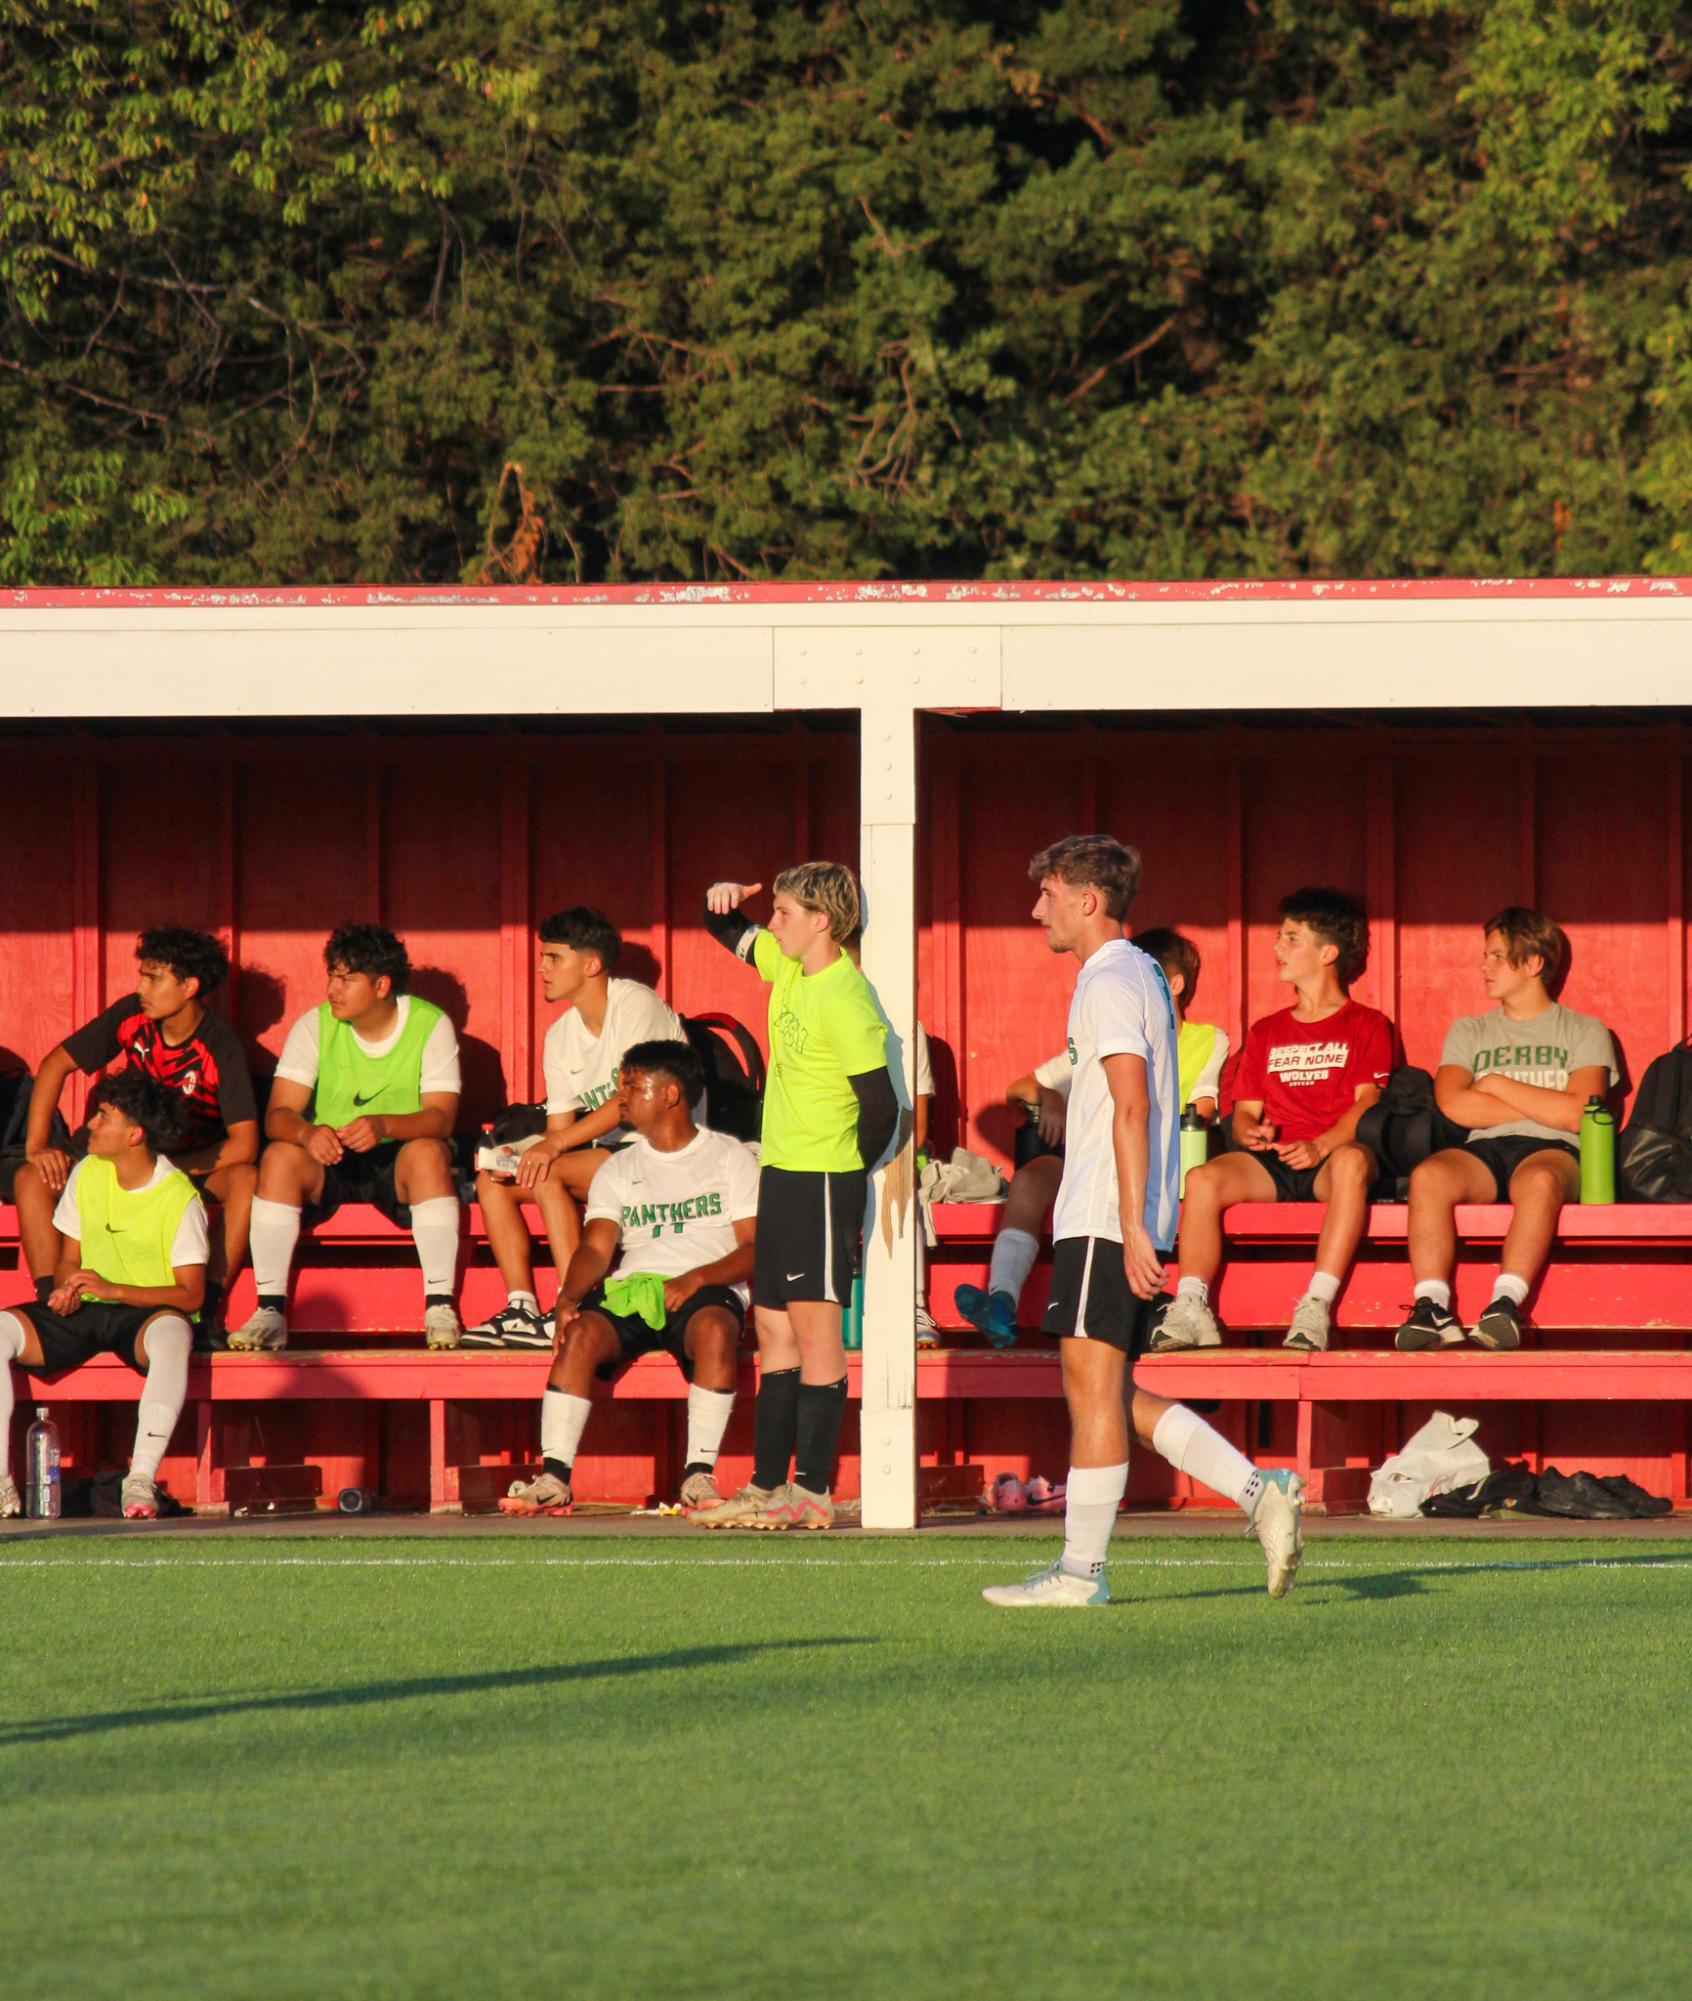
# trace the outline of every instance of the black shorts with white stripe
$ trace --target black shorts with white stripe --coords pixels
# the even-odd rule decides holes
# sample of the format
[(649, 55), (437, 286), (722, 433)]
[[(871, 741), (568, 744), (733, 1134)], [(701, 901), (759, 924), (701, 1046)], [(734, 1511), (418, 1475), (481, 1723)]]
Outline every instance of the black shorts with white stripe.
[(1050, 1294), (1041, 1329), (1044, 1334), (1098, 1340), (1123, 1351), (1132, 1361), (1147, 1350), (1153, 1327), (1153, 1316), (1158, 1301), (1138, 1299), (1127, 1283), (1122, 1243), (1106, 1238), (1068, 1238), (1054, 1244)]
[(753, 1304), (780, 1311), (791, 1302), (845, 1302), (850, 1296), (865, 1210), (867, 1175), (863, 1170), (835, 1173), (800, 1171), (764, 1167), (760, 1173), (753, 1287)]

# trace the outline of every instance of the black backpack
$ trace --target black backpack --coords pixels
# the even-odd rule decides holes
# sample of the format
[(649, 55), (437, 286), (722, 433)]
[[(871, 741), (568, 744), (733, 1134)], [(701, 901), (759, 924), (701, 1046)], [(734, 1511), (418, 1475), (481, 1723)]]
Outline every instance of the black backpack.
[[(16, 1173), (27, 1157), (25, 1144), (29, 1109), (34, 1081), (31, 1071), (0, 1071), (0, 1200), (11, 1201)], [(55, 1109), (47, 1145), (60, 1150), (69, 1147), (71, 1135), (62, 1115)]]
[(1432, 1074), (1423, 1068), (1405, 1065), (1392, 1070), (1379, 1101), (1362, 1115), (1356, 1129), (1356, 1141), (1373, 1152), (1378, 1162), (1396, 1178), (1398, 1199), (1407, 1197), (1409, 1177), (1414, 1168), (1436, 1151), (1462, 1145), (1468, 1136), (1466, 1130), (1454, 1125), (1436, 1106)]
[(1681, 1047), (1659, 1056), (1647, 1067), (1618, 1145), (1619, 1194), (1628, 1201), (1664, 1203), (1692, 1201), (1692, 1048)]
[(722, 1013), (683, 1018), (687, 1039), (704, 1064), (706, 1075), (706, 1125), (748, 1143), (759, 1139), (761, 1127), (761, 1105), (766, 1073), (762, 1051), (747, 1029), (733, 1018)]

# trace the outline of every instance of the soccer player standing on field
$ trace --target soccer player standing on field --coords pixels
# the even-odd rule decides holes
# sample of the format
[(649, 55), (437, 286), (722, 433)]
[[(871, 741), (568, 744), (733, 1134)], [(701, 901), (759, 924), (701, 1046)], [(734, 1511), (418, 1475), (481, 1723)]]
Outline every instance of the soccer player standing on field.
[(769, 1071), (764, 1098), (753, 1295), (761, 1374), (754, 1425), (755, 1462), (752, 1481), (720, 1506), (693, 1514), (696, 1526), (764, 1529), (827, 1528), (834, 1518), (830, 1490), (847, 1395), (841, 1308), (850, 1291), (864, 1212), (868, 1170), (881, 1159), (898, 1126), (898, 1102), (886, 1063), (886, 1025), (862, 973), (842, 948), (861, 926), (860, 898), (851, 870), (830, 862), (810, 862), (786, 870), (775, 879), (768, 929), (752, 924), (739, 907), (762, 886), (719, 881), (706, 894), (705, 923), (715, 937), (769, 982)]
[(1068, 1053), (1073, 1068), (1063, 1174), (1054, 1210), (1052, 1286), (1042, 1331), (1061, 1337), (1061, 1364), (1072, 1429), (1063, 1554), (1057, 1563), (1019, 1584), (987, 1588), (985, 1600), (999, 1606), (1088, 1606), (1110, 1602), (1104, 1571), (1109, 1537), (1128, 1482), (1129, 1432), (1174, 1465), (1239, 1503), (1264, 1547), (1272, 1597), (1289, 1590), (1300, 1559), (1302, 1481), (1286, 1471), (1262, 1472), (1193, 1412), (1134, 1387), (1131, 1368), (1150, 1335), (1152, 1308), (1176, 1234), (1179, 1178), (1177, 1030), (1170, 991), (1160, 965), (1121, 936), (1141, 876), (1139, 853), (1107, 836), (1072, 836), (1041, 852), (1029, 866), (1039, 892), (1033, 913), (1054, 952), (1073, 953), (1081, 968), (1070, 1007)]

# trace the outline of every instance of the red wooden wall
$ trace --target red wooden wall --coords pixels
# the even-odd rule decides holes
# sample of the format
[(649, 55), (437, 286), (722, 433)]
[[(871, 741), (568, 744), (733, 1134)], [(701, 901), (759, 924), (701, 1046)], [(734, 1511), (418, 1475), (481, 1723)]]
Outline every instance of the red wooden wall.
[(855, 860), (858, 840), (856, 732), (787, 722), (741, 730), (414, 731), (394, 730), (16, 734), (0, 796), (0, 1048), (34, 1065), (66, 1032), (133, 985), (135, 932), (150, 922), (177, 921), (221, 932), (240, 967), (218, 1006), (231, 1012), (257, 1062), (269, 1070), (293, 1016), (322, 998), (324, 936), (344, 920), (381, 920), (407, 939), (419, 991), (448, 1006), (465, 1048), (465, 1124), (539, 1091), (540, 1044), (550, 1017), (535, 983), (534, 919), (571, 902), (599, 903), (625, 932), (624, 972), (653, 984), (684, 1012), (730, 1011), (763, 1036), (763, 989), (712, 942), (698, 921), (704, 886), (717, 875), (763, 877), (790, 860), (822, 852)]
[(1504, 903), (1539, 903), (1570, 933), (1573, 964), (1562, 998), (1611, 1025), (1632, 1090), (1650, 1059), (1687, 1034), (1685, 739), (1678, 718), (1619, 725), (1490, 720), (1353, 727), (1271, 720), (1191, 727), (1076, 724), (1047, 729), (934, 718), (925, 726), (920, 886), (926, 905), (918, 978), (924, 1023), (948, 1053), (937, 1059), (935, 1133), (1003, 1158), (1012, 1128), (1001, 1103), (1006, 1084), (1061, 1047), (1074, 964), (1052, 959), (1031, 919), (1026, 859), (1065, 832), (1107, 830), (1140, 846), (1145, 868), (1132, 926), (1177, 925), (1199, 944), (1203, 965), (1195, 1015), (1225, 1026), (1237, 1051), (1246, 1021), (1288, 1003), (1269, 952), (1279, 897), (1304, 883), (1331, 884), (1363, 897), (1372, 919), (1372, 958), (1354, 993), (1398, 1021), (1409, 1061), (1435, 1068), (1449, 1020), (1487, 1006), (1478, 971), (1483, 920)]

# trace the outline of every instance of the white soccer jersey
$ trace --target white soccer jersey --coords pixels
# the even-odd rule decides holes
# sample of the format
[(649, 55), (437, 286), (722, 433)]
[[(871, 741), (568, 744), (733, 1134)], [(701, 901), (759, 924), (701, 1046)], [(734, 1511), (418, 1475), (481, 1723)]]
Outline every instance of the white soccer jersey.
[[(621, 1232), (620, 1270), (675, 1277), (730, 1255), (736, 1246), (733, 1223), (757, 1217), (759, 1166), (750, 1148), (732, 1136), (703, 1128), (686, 1147), (664, 1153), (639, 1136), (600, 1166), (589, 1187), (584, 1220), (612, 1220)], [(736, 1286), (744, 1307), (750, 1300), (747, 1286)]]
[(1144, 1224), (1158, 1251), (1171, 1251), (1176, 1239), (1179, 1177), (1179, 1093), (1174, 1008), (1166, 981), (1158, 963), (1125, 940), (1114, 940), (1097, 950), (1082, 966), (1070, 1007), (1068, 1047), (1072, 1068), (1064, 1170), (1054, 1210), (1053, 1239), (1099, 1237), (1121, 1242), (1120, 1197), (1113, 1138), (1113, 1104), (1103, 1063), (1109, 1055), (1128, 1054), (1143, 1058), (1147, 1068), (1149, 1164)]
[(618, 1089), (622, 1056), (629, 1047), (648, 1040), (687, 1040), (682, 1020), (651, 988), (630, 979), (612, 978), (608, 981), (606, 1014), (597, 1037), (590, 1034), (574, 1006), (548, 1028), (542, 1050), (548, 1114), (572, 1111), (585, 1116), (606, 1102)]

